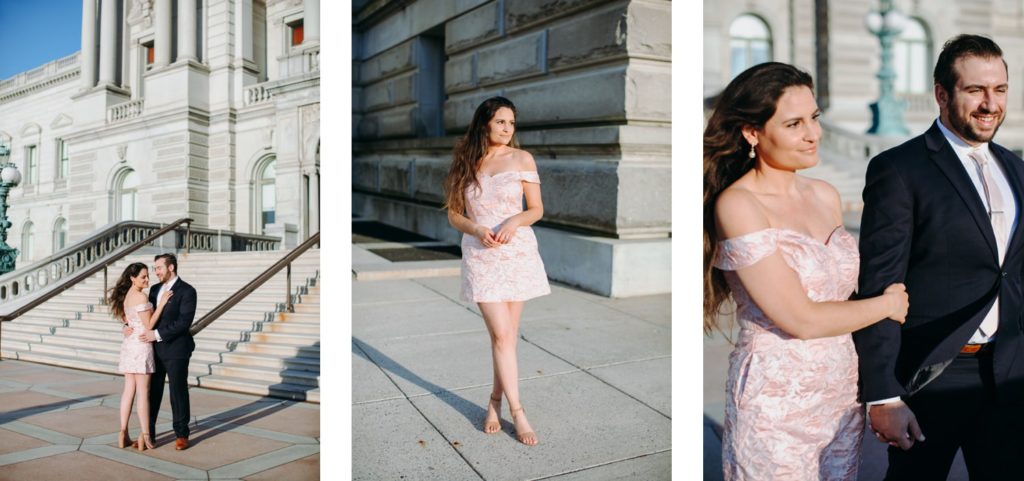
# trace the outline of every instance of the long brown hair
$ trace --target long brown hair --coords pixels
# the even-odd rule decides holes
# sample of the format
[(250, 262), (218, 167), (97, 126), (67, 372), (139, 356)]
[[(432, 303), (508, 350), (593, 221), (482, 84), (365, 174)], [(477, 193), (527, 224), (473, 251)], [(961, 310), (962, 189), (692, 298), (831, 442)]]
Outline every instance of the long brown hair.
[(717, 321), (720, 309), (731, 293), (722, 271), (713, 267), (714, 260), (717, 255), (719, 238), (715, 226), (715, 204), (720, 193), (755, 166), (756, 160), (748, 156), (751, 146), (742, 135), (742, 128), (749, 126), (760, 130), (775, 113), (778, 100), (788, 87), (805, 86), (813, 90), (813, 81), (808, 74), (790, 65), (776, 62), (770, 62), (757, 65), (741, 73), (730, 82), (715, 102), (714, 110), (704, 131), (704, 196), (703, 200), (704, 304), (704, 333), (710, 335), (714, 329), (722, 330)]
[[(500, 108), (509, 108), (515, 117), (519, 116), (517, 110), (511, 101), (504, 97), (496, 96), (486, 100), (477, 107), (470, 124), (465, 134), (454, 146), (452, 163), (444, 184), (445, 198), (444, 208), (455, 213), (462, 214), (465, 209), (465, 190), (471, 186), (479, 187), (477, 180), (477, 174), (482, 160), (487, 151), (489, 131), (488, 124)], [(515, 148), (519, 147), (517, 132), (514, 130), (509, 146)]]
[(138, 262), (131, 264), (125, 268), (115, 285), (107, 291), (107, 296), (105, 300), (111, 310), (112, 314), (115, 319), (120, 319), (125, 315), (123, 303), (129, 290), (132, 286), (132, 278), (137, 277), (142, 270), (148, 270), (146, 264)]

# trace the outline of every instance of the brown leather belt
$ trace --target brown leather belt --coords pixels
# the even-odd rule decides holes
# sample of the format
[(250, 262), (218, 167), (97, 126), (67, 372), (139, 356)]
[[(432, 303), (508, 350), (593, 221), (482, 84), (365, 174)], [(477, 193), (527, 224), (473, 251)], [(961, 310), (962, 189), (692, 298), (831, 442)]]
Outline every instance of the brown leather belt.
[(960, 353), (962, 355), (976, 356), (980, 354), (986, 353), (992, 349), (992, 343), (978, 344), (969, 344), (965, 345), (961, 348)]

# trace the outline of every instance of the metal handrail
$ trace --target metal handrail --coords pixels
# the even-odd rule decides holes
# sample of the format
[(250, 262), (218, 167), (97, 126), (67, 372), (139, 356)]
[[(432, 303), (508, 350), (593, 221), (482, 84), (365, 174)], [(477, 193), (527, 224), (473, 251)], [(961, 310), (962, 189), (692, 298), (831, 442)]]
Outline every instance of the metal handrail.
[[(182, 218), (166, 226), (158, 231), (117, 253), (112, 254), (107, 258), (86, 269), (58, 287), (34, 299), (10, 313), (0, 316), (0, 321), (6, 322), (14, 319), (49, 300), (102, 270), (106, 272), (108, 266), (137, 250), (147, 245), (167, 233), (175, 230), (182, 224), (187, 224), (186, 229), (190, 229), (193, 218)], [(186, 237), (186, 251), (190, 248)]]
[(291, 263), (315, 245), (319, 244), (321, 233), (317, 232), (285, 256), (237, 291), (193, 324), (189, 332), (194, 336), (232, 308), (274, 276), (282, 269), (287, 268), (286, 283), (286, 298), (285, 309), (289, 312), (294, 312), (293, 300), (291, 292)]

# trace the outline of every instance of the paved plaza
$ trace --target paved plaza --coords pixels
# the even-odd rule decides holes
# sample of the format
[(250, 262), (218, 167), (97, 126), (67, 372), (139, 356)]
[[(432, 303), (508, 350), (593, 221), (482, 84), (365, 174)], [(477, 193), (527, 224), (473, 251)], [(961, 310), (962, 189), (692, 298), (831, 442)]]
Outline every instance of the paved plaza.
[[(143, 452), (117, 446), (120, 395), (123, 387), (123, 377), (3, 359), (0, 363), (0, 480), (211, 480), (317, 480), (320, 475), (320, 405), (196, 388), (190, 390), (192, 422), (189, 450), (175, 451), (170, 406), (166, 389), (157, 426), (156, 449)], [(133, 440), (139, 436), (138, 417), (133, 411), (130, 434)]]
[(444, 261), (389, 263), (353, 245), (352, 408), (352, 473), (355, 480), (552, 480), (567, 481), (634, 480), (657, 481), (671, 478), (671, 319), (669, 294), (613, 300), (555, 284), (550, 295), (528, 301), (523, 316), (518, 349), (521, 399), (541, 443), (533, 448), (516, 442), (506, 400), (502, 404), (502, 432), (488, 435), (481, 430), (492, 379), (489, 335), (476, 305), (459, 300), (460, 280)]

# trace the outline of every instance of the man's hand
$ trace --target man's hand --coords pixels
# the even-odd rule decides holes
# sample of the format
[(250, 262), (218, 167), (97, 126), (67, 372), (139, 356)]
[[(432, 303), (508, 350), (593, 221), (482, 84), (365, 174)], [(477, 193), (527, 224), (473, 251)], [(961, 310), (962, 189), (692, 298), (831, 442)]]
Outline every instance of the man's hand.
[(914, 445), (915, 441), (925, 441), (925, 437), (921, 431), (915, 416), (908, 406), (902, 400), (890, 403), (870, 406), (868, 411), (872, 430), (880, 441), (885, 442), (893, 446), (897, 446), (904, 450), (908, 450)]
[(133, 331), (133, 330), (130, 326), (125, 325), (122, 330), (124, 338), (125, 337), (129, 337)]
[(145, 330), (139, 335), (139, 340), (143, 342), (156, 342), (157, 340), (156, 336), (153, 330)]

